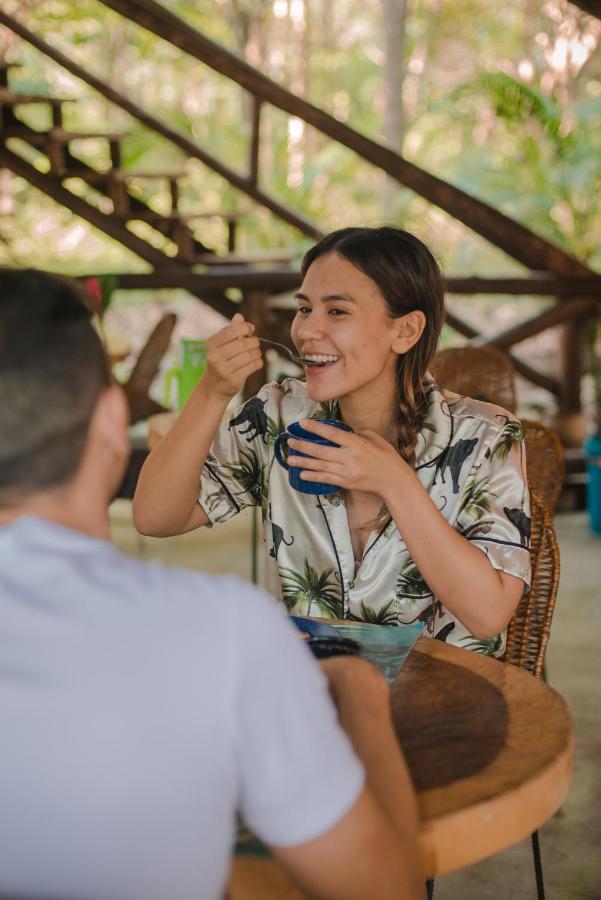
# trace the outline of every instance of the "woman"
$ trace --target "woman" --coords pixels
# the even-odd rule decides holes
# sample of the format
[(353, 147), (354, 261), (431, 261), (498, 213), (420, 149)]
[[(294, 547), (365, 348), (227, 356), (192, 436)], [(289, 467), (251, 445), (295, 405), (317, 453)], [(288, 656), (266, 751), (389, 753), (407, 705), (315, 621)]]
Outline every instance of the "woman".
[[(239, 314), (208, 342), (208, 370), (175, 425), (144, 464), (134, 502), (134, 519), (141, 532), (163, 536), (226, 520), (247, 505), (261, 505), (268, 551), (276, 564), (286, 607), (296, 613), (349, 618), (394, 625), (425, 621), (429, 635), (497, 655), (503, 653), (503, 633), (529, 580), (529, 512), (520, 424), (501, 408), (453, 395), (446, 400), (427, 372), (444, 319), (443, 277), (431, 253), (415, 236), (394, 227), (341, 229), (324, 238), (305, 255), (291, 336), (300, 355), (314, 362), (305, 367), (306, 383), (294, 379), (267, 385), (236, 414), (221, 425), (226, 406), (250, 374), (261, 368), (261, 353), (251, 325)], [(341, 445), (331, 448), (289, 439), (289, 465), (302, 467), (301, 479), (340, 486), (342, 491), (326, 496), (302, 493), (290, 487), (286, 470), (274, 461), (273, 441), (291, 422), (299, 420), (306, 429)], [(353, 430), (348, 433), (319, 422), (320, 418), (337, 418)]]

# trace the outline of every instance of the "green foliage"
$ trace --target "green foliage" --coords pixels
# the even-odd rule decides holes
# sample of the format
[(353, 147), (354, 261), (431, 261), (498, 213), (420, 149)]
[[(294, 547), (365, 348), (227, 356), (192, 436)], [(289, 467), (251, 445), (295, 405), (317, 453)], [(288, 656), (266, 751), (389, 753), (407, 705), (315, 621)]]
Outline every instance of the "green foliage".
[[(594, 264), (600, 257), (601, 214), (596, 198), (601, 177), (601, 97), (599, 57), (563, 79), (564, 94), (539, 87), (547, 66), (538, 37), (554, 40), (560, 28), (541, 6), (533, 8), (513, 0), (500, 9), (480, 0), (463, 0), (449, 5), (429, 0), (408, 8), (404, 52), (405, 157), (456, 184)], [(278, 17), (270, 0), (161, 0), (168, 9), (243, 59), (251, 51), (263, 55), (262, 71), (369, 136), (379, 139), (383, 123), (383, 5), (351, 0), (315, 0), (304, 3), (304, 31), (298, 32), (289, 12)], [(246, 171), (250, 136), (248, 99), (239, 88), (178, 49), (92, 0), (51, 0), (23, 5), (22, 17), (28, 27), (240, 173)], [(415, 230), (437, 249), (449, 272), (477, 271), (518, 272), (519, 267), (456, 221), (400, 186), (396, 189), (376, 170), (308, 127), (293, 146), (286, 114), (264, 107), (261, 187), (326, 229), (353, 222), (379, 222), (386, 193), (387, 218)], [(6, 243), (0, 245), (0, 258), (26, 262), (34, 256), (44, 266), (81, 271), (141, 270), (138, 259), (15, 179), (16, 214), (0, 227)], [(181, 168), (182, 155), (21, 41), (11, 47), (11, 56), (21, 58), (26, 68), (10, 77), (20, 90), (77, 97), (80, 102), (65, 106), (67, 128), (127, 130), (123, 158), (125, 167), (133, 169)], [(297, 245), (302, 249), (309, 241), (243, 196), (199, 162), (188, 163), (181, 201), (184, 210), (240, 212), (240, 249)], [(199, 238), (223, 253), (226, 239), (224, 223), (216, 217), (196, 224)], [(141, 183), (140, 195), (158, 210), (169, 206), (164, 184)], [(47, 111), (35, 107), (22, 112), (34, 128), (48, 127)], [(533, 69), (529, 84), (514, 73), (526, 53)], [(563, 17), (578, 17), (572, 33), (585, 27), (587, 17), (561, 5)], [(106, 149), (91, 148), (90, 165), (105, 163)], [(34, 235), (45, 222), (44, 240)]]

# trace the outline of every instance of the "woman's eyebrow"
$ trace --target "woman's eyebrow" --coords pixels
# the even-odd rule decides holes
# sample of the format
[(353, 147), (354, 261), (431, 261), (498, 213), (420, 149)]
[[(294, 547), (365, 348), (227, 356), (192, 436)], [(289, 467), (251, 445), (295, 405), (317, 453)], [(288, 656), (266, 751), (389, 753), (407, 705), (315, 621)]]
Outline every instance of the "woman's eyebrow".
[[(351, 296), (344, 294), (328, 294), (330, 295), (325, 295), (320, 298), (321, 302), (336, 301), (344, 301), (352, 303), (357, 303)], [(305, 294), (298, 292), (294, 295), (295, 299), (311, 302), (309, 298)]]

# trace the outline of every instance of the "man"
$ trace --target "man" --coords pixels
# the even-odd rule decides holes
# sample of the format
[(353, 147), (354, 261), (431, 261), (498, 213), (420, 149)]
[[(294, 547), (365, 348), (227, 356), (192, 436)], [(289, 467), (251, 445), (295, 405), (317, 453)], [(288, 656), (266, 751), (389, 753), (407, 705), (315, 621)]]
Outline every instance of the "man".
[(0, 895), (111, 900), (220, 898), (226, 883), (237, 809), (303, 890), (322, 898), (415, 898), (424, 895), (417, 864), (415, 798), (392, 730), (387, 687), (378, 672), (359, 660), (330, 660), (324, 676), (281, 612), (261, 592), (231, 577), (216, 578), (127, 558), (108, 543), (107, 505), (121, 479), (128, 454), (126, 403), (121, 389), (111, 382), (101, 345), (75, 287), (64, 281), (32, 270), (0, 270), (0, 726), (2, 741), (0, 776)]

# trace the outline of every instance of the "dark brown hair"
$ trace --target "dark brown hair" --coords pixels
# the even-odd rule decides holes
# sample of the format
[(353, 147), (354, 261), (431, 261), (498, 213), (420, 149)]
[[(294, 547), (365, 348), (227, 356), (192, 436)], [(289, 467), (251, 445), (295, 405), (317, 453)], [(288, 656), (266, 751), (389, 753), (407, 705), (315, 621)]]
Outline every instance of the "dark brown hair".
[(414, 465), (417, 437), (427, 409), (425, 379), (426, 371), (435, 352), (444, 320), (444, 277), (433, 255), (423, 242), (407, 231), (391, 226), (374, 227), (350, 227), (335, 231), (325, 237), (307, 252), (302, 261), (301, 272), (303, 278), (315, 260), (329, 253), (338, 253), (370, 278), (377, 286), (387, 305), (389, 316), (396, 318), (420, 309), (425, 315), (426, 321), (425, 329), (418, 342), (406, 353), (400, 356), (397, 365), (397, 390), (399, 407), (398, 438), (399, 452), (409, 464)]
[(90, 421), (99, 395), (110, 383), (106, 357), (100, 340), (91, 323), (91, 314), (75, 282), (31, 269), (0, 269), (0, 470), (0, 505), (10, 504), (36, 491), (55, 487), (67, 483), (77, 470), (83, 451)]

